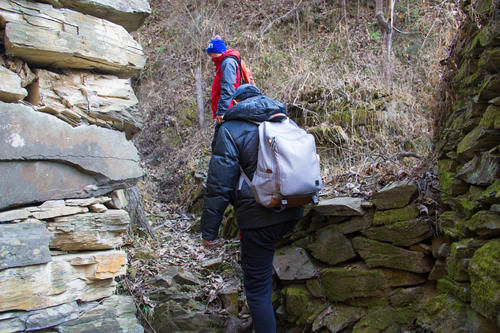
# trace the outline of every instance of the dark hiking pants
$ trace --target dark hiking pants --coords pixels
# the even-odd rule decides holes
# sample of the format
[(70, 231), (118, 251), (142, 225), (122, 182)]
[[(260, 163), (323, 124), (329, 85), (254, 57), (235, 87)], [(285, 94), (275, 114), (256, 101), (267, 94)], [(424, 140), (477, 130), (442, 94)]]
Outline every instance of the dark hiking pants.
[(262, 228), (254, 229), (245, 229), (241, 231), (241, 257), (244, 276), (244, 283), (247, 302), (249, 306), (255, 331), (257, 333), (272, 333), (276, 332), (276, 324), (272, 302), (272, 275), (273, 269), (272, 265), (275, 248), (275, 242), (288, 232), (294, 228), (296, 221), (289, 221), (282, 223)]

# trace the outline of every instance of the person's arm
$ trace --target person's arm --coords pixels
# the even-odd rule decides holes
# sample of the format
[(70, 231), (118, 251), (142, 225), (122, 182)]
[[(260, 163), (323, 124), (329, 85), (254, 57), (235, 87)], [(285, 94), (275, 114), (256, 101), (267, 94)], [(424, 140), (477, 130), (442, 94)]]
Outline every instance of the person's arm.
[(236, 60), (232, 58), (224, 60), (221, 65), (222, 76), (221, 79), (221, 88), (220, 97), (218, 102), (216, 115), (223, 115), (228, 109), (231, 103), (232, 97), (236, 90), (234, 86), (235, 84), (236, 76), (238, 68), (238, 64)]
[(216, 143), (209, 166), (207, 182), (207, 192), (204, 198), (204, 207), (200, 223), (203, 241), (211, 241), (217, 238), (218, 233), (224, 212), (230, 200), (230, 197), (237, 185), (240, 173), (238, 155), (238, 150), (231, 135), (224, 125), (219, 130), (217, 137)]

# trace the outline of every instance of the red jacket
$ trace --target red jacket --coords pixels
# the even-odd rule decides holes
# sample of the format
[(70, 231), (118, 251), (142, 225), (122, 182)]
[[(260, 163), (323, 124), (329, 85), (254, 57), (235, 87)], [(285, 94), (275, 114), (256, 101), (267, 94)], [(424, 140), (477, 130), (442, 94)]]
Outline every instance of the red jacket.
[(233, 49), (229, 49), (216, 58), (212, 58), (216, 68), (216, 74), (213, 82), (211, 94), (211, 108), (213, 112), (213, 119), (215, 119), (217, 114), (224, 114), (227, 110), (233, 106), (232, 96), (241, 83), (239, 66), (237, 61), (233, 59), (235, 61), (224, 61), (224, 59), (230, 56), (233, 56), (240, 60), (240, 53)]

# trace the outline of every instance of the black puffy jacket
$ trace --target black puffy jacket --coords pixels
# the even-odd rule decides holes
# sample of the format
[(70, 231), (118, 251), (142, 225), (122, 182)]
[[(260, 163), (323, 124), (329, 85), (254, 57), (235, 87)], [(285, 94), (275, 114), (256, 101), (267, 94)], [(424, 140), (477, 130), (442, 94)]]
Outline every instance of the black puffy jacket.
[(240, 229), (250, 229), (268, 226), (286, 221), (299, 219), (303, 213), (303, 208), (288, 208), (281, 212), (264, 207), (256, 202), (250, 189), (245, 181), (239, 190), (240, 166), (251, 179), (256, 169), (259, 142), (258, 127), (254, 122), (271, 121), (281, 121), (283, 117), (270, 118), (273, 114), (282, 113), (287, 114), (285, 105), (262, 95), (259, 89), (253, 85), (245, 84), (238, 88), (233, 97), (241, 102), (227, 111), (224, 117), (225, 122), (221, 125), (216, 139), (216, 143), (209, 166), (207, 184), (207, 193), (204, 200), (204, 208), (201, 220), (202, 239), (211, 240), (216, 239), (223, 214), (229, 202), (233, 203), (236, 209), (237, 219)]

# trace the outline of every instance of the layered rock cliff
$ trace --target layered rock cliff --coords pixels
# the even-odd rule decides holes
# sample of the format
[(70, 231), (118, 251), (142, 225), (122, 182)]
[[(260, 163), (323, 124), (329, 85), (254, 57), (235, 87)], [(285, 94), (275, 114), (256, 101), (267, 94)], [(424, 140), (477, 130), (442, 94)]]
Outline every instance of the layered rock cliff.
[(47, 329), (68, 332), (86, 331), (99, 332), (143, 332), (135, 316), (136, 309), (132, 297), (117, 295), (115, 277), (126, 274), (127, 256), (120, 248), (123, 244), (122, 236), (130, 222), (123, 190), (136, 184), (143, 174), (138, 153), (131, 139), (143, 126), (137, 107), (138, 101), (131, 86), (130, 77), (140, 71), (146, 63), (142, 48), (129, 33), (139, 27), (150, 12), (147, 0), (124, 1), (50, 1), (0, 0), (0, 282), (0, 332), (19, 332)]

